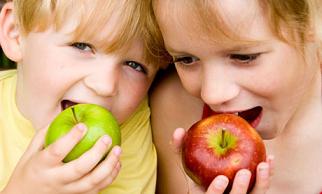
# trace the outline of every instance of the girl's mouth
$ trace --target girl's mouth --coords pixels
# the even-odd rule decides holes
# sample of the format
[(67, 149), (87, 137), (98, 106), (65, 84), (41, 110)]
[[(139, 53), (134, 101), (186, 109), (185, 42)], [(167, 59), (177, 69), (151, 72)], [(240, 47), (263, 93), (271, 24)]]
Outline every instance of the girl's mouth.
[(259, 124), (262, 116), (262, 112), (263, 108), (259, 106), (243, 111), (237, 112), (216, 112), (212, 111), (208, 105), (205, 105), (202, 118), (205, 118), (211, 115), (213, 115), (225, 113), (234, 114), (239, 116), (246, 120), (253, 128), (256, 128)]
[(80, 104), (72, 101), (66, 100), (64, 100), (62, 101), (61, 102), (62, 111), (68, 108), (69, 107), (74, 106), (72, 105)]
[(256, 107), (255, 107), (251, 109), (244, 111), (238, 112), (237, 115), (241, 117), (247, 121), (251, 126), (255, 128), (259, 125), (262, 115), (262, 107), (258, 106)]

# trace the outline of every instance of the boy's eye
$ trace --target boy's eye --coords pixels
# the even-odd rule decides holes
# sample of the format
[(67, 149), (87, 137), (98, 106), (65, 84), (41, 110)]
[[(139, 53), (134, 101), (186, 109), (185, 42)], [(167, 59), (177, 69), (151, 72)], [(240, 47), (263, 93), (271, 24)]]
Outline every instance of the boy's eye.
[(254, 54), (232, 54), (228, 57), (231, 59), (238, 62), (243, 63), (249, 63), (255, 60), (256, 60), (256, 59), (260, 54), (261, 53), (258, 53)]
[(93, 49), (92, 45), (91, 45), (87, 43), (79, 42), (74, 42), (76, 43), (72, 43), (71, 46), (82, 51), (86, 52), (90, 52), (94, 53), (94, 49)]
[(173, 62), (176, 64), (186, 65), (190, 65), (200, 60), (196, 57), (190, 56), (183, 56), (181, 57), (173, 57)]
[(140, 64), (140, 63), (133, 61), (126, 61), (126, 65), (127, 65), (136, 71), (141, 72), (145, 74), (146, 74), (146, 70), (144, 69), (143, 65)]

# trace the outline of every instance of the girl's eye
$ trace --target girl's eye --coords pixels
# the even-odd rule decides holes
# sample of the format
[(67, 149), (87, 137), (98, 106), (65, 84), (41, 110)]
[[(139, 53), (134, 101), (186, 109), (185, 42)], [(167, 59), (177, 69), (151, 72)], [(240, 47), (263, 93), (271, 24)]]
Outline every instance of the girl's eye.
[(126, 65), (127, 65), (136, 71), (141, 72), (145, 74), (146, 74), (146, 71), (144, 67), (140, 63), (133, 61), (126, 61)]
[(232, 54), (228, 57), (231, 59), (240, 63), (250, 63), (255, 60), (257, 59), (257, 58), (260, 54), (261, 53), (257, 53), (255, 54)]
[(72, 43), (71, 46), (82, 51), (86, 52), (90, 52), (94, 53), (94, 49), (93, 49), (92, 45), (91, 45), (87, 43), (79, 42), (74, 42), (76, 43)]
[(191, 65), (196, 62), (200, 60), (199, 59), (195, 57), (191, 56), (184, 56), (182, 57), (173, 57), (173, 60), (174, 64), (189, 65)]

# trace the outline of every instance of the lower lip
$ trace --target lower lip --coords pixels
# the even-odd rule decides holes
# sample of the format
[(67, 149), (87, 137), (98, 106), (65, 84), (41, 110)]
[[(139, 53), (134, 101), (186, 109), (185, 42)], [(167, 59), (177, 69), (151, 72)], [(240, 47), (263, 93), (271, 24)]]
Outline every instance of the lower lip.
[(259, 124), (261, 120), (262, 116), (262, 111), (257, 117), (255, 120), (250, 123), (253, 128), (256, 128)]

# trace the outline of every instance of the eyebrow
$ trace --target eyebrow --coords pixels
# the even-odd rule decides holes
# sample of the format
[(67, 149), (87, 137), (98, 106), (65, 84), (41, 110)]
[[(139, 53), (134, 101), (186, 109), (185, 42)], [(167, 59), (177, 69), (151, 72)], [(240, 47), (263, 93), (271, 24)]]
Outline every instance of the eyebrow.
[(165, 45), (166, 49), (171, 56), (171, 54), (180, 55), (185, 55), (189, 54), (189, 53), (182, 51), (183, 52), (179, 51), (178, 51), (174, 49), (173, 48), (166, 45), (166, 47)]
[[(269, 43), (269, 41), (265, 41), (267, 40), (263, 41), (251, 41), (243, 43), (242, 42), (229, 44), (225, 47), (219, 45), (218, 48), (221, 48), (217, 50), (219, 50), (227, 52), (237, 52), (252, 49), (258, 47), (264, 47), (268, 45)], [(183, 55), (192, 55), (187, 52), (183, 51), (179, 51), (175, 49), (174, 49), (170, 46), (166, 45), (166, 49), (170, 54)]]
[(269, 43), (266, 41), (255, 41), (253, 42), (245, 43), (241, 43), (238, 45), (228, 46), (225, 50), (238, 52), (239, 51), (246, 50), (258, 47), (266, 46)]

